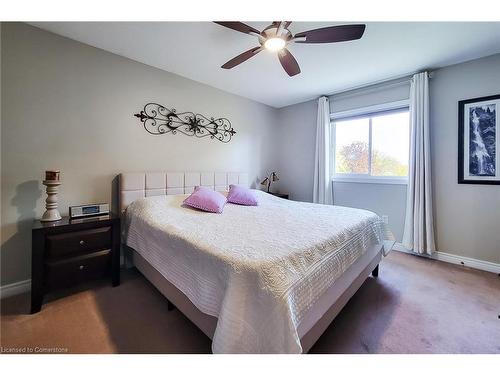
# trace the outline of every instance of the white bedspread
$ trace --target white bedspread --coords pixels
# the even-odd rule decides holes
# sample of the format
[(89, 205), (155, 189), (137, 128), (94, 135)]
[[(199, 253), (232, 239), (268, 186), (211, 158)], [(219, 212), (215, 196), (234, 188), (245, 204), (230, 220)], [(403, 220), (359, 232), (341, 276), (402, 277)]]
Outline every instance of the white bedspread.
[(124, 232), (126, 244), (137, 251), (169, 281), (184, 293), (198, 309), (207, 314), (219, 317), (212, 345), (213, 353), (302, 353), (297, 328), (308, 309), (333, 283), (336, 279), (370, 247), (385, 240), (385, 225), (377, 215), (368, 211), (337, 206), (320, 205), (286, 200), (258, 191), (260, 204), (257, 208), (226, 204), (223, 214), (206, 213), (182, 206), (183, 195), (150, 197), (135, 201), (127, 208)]

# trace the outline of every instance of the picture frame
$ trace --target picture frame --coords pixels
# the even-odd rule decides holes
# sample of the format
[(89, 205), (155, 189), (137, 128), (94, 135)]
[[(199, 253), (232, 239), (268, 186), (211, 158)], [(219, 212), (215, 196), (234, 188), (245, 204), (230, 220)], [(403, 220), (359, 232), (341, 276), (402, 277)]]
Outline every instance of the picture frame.
[(458, 101), (458, 184), (477, 184), (500, 185), (500, 94)]

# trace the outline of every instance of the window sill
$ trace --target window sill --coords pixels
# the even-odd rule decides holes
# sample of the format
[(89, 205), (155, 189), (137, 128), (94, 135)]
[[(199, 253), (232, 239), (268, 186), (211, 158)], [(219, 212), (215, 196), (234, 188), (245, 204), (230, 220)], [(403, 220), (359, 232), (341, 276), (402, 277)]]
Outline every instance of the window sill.
[(408, 179), (406, 178), (397, 179), (399, 178), (378, 178), (374, 177), (372, 178), (332, 178), (332, 183), (360, 183), (377, 184), (400, 185), (408, 185)]

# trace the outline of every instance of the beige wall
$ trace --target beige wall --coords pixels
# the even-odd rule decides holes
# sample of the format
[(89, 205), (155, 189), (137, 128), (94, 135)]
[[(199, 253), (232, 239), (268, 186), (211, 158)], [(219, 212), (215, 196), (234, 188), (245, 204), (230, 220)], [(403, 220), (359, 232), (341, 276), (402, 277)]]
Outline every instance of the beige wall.
[(500, 264), (500, 185), (473, 185), (457, 183), (458, 127), (458, 101), (484, 96), (500, 94), (500, 54), (436, 70), (430, 83), (431, 139), (436, 236), (437, 246), (440, 251), (492, 262)]
[[(2, 168), (1, 221), (2, 242), (1, 255), (1, 285), (30, 278), (31, 221), (43, 213), (45, 196), (41, 180), (46, 169), (57, 168), (61, 170), (63, 180), (59, 197), (61, 213), (66, 214), (70, 205), (94, 202), (111, 202), (114, 177), (122, 171), (155, 170), (184, 171), (247, 171), (254, 182), (273, 166), (274, 127), (278, 110), (216, 89), (20, 23), (2, 23), (2, 94), (1, 164)], [(214, 140), (175, 135), (154, 136), (147, 133), (137, 118), (133, 117), (150, 100), (184, 111), (192, 111), (211, 116), (228, 117), (237, 133), (230, 143), (224, 144)]]
[[(2, 22), (0, 22), (0, 175), (2, 170), (1, 165), (2, 156), (1, 149), (1, 134), (2, 114), (2, 47), (2, 42), (1, 44), (2, 38)], [(2, 242), (2, 232), (0, 229), (0, 245)], [(1, 198), (0, 201), (0, 212), (1, 214), (2, 205)], [(0, 198), (1, 196), (1, 190), (2, 192), (1, 182), (0, 184)], [(0, 226), (2, 221), (2, 220), (0, 215)]]
[[(281, 179), (275, 188), (290, 193), (293, 199), (308, 201), (312, 200), (312, 190), (316, 113), (316, 101), (310, 101), (278, 110), (23, 24), (4, 22), (1, 26), (1, 205), (1, 285), (30, 278), (30, 231), (32, 220), (44, 212), (43, 171), (49, 168), (61, 168), (63, 182), (60, 195), (61, 213), (67, 213), (68, 205), (100, 201), (116, 204), (113, 181), (120, 171), (158, 170), (246, 170), (254, 180), (270, 169), (278, 169)], [(432, 144), (437, 243), (439, 251), (500, 263), (500, 186), (459, 185), (456, 181), (457, 129), (457, 101), (473, 97), (498, 94), (500, 86), (500, 54), (438, 70), (431, 81)], [(229, 144), (178, 135), (151, 136), (133, 115), (148, 101), (156, 101), (175, 108), (215, 116), (224, 116), (230, 119), (237, 133)], [(387, 214), (395, 232), (399, 233), (404, 205), (404, 193), (400, 187), (344, 184), (335, 188), (336, 203), (368, 208), (382, 214)], [(389, 92), (375, 90), (366, 95), (342, 96), (331, 99), (332, 110), (339, 111), (399, 99), (408, 87), (398, 86)]]
[[(430, 84), (431, 116), (431, 144), (436, 236), (438, 250), (444, 252), (500, 264), (500, 186), (457, 184), (458, 100), (500, 94), (500, 54), (491, 56), (447, 67), (434, 71)], [(282, 172), (279, 187), (283, 192), (289, 192), (293, 199), (312, 201), (316, 117), (317, 105), (314, 100), (280, 109), (279, 117), (280, 138), (285, 140), (278, 150), (278, 164)], [(364, 208), (389, 216), (389, 225), (399, 240), (402, 235), (406, 196), (405, 186), (399, 185), (340, 183), (334, 185), (334, 204)], [(340, 111), (408, 98), (409, 85), (396, 85), (387, 90), (370, 89), (360, 90), (356, 93), (345, 94), (331, 98), (330, 105), (332, 111)]]
[(279, 112), (278, 127), (280, 135), (280, 143), (277, 145), (279, 153), (277, 158), (278, 166), (278, 172), (280, 179), (274, 189), (291, 194), (290, 198), (294, 200), (312, 202), (313, 194), (314, 163), (315, 153), (316, 121), (317, 105), (315, 100), (281, 108)]
[[(281, 133), (281, 140), (278, 160), (281, 177), (278, 188), (284, 192), (289, 192), (293, 200), (312, 201), (316, 128), (317, 101), (313, 100), (280, 109), (278, 125)], [(398, 241), (402, 239), (405, 210), (406, 194), (406, 185), (372, 184), (337, 182), (333, 184), (333, 200), (336, 205), (368, 209), (380, 215), (388, 215), (389, 227)], [(330, 111), (335, 112), (344, 111), (383, 103), (408, 99), (409, 95), (409, 83), (401, 84), (401, 80), (397, 80), (391, 85), (379, 85), (372, 87), (368, 90), (356, 90), (330, 97)]]

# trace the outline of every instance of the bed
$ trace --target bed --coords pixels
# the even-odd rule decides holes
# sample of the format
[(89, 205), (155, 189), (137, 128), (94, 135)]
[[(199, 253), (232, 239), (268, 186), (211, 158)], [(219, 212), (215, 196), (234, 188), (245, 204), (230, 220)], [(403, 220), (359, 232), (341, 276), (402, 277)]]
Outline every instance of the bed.
[(365, 210), (290, 201), (256, 190), (260, 206), (250, 207), (227, 204), (222, 214), (210, 214), (183, 206), (182, 201), (197, 185), (208, 186), (219, 191), (225, 191), (230, 184), (248, 185), (248, 175), (244, 173), (125, 173), (120, 175), (120, 207), (123, 213), (124, 244), (131, 249), (134, 265), (159, 291), (211, 339), (213, 353), (303, 353), (308, 351), (369, 275), (378, 272), (378, 264), (390, 248), (384, 222), (375, 214)]

